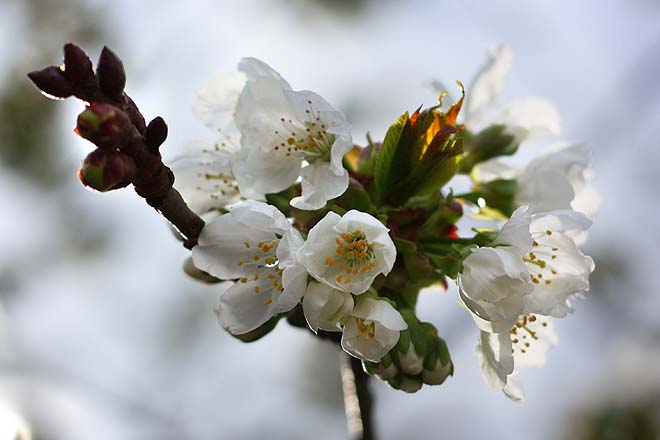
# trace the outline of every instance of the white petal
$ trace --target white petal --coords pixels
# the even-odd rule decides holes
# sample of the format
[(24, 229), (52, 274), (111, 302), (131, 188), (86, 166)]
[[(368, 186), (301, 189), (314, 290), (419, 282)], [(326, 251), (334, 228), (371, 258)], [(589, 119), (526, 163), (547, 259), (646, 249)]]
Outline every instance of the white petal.
[(238, 65), (238, 70), (244, 73), (251, 82), (259, 78), (269, 78), (277, 80), (280, 84), (281, 88), (286, 89), (291, 89), (290, 85), (281, 76), (281, 75), (264, 62), (258, 59), (250, 57), (246, 57), (241, 59)]
[(298, 249), (304, 245), (304, 240), (300, 233), (296, 228), (291, 227), (282, 238), (277, 248), (276, 253), (279, 263), (279, 268), (285, 268), (299, 264), (296, 256)]
[(487, 54), (489, 58), (485, 65), (481, 68), (468, 90), (465, 112), (467, 126), (478, 125), (483, 119), (485, 114), (501, 94), (504, 88), (506, 79), (511, 68), (513, 55), (511, 49), (506, 46), (494, 46), (489, 49)]
[(282, 285), (284, 289), (278, 301), (278, 312), (288, 311), (289, 310), (299, 303), (303, 296), (307, 287), (308, 278), (308, 274), (305, 268), (300, 263), (292, 266), (285, 268), (282, 274)]
[(463, 271), (459, 276), (459, 283), (462, 289), (470, 299), (477, 301), (486, 300), (490, 302), (494, 302), (522, 293), (531, 291), (531, 283), (529, 279), (529, 272), (522, 259), (522, 255), (514, 248), (506, 246), (504, 247), (492, 248), (486, 247), (473, 249), (471, 253), (463, 262)]
[(197, 118), (210, 128), (217, 130), (228, 131), (235, 131), (234, 116), (235, 109), (241, 92), (246, 82), (246, 76), (242, 73), (237, 72), (235, 73), (225, 73), (216, 76), (202, 86), (193, 103), (193, 112)]
[(497, 124), (502, 124), (507, 126), (521, 128), (527, 131), (529, 139), (540, 139), (556, 137), (560, 135), (560, 116), (559, 112), (555, 106), (546, 100), (539, 98), (528, 98), (511, 101), (504, 110), (493, 122)]
[(530, 234), (530, 222), (531, 220), (528, 207), (522, 206), (514, 211), (511, 217), (502, 227), (493, 244), (513, 246), (523, 255), (531, 249), (533, 241)]
[(519, 341), (513, 345), (514, 351), (513, 353), (516, 370), (529, 367), (540, 367), (545, 365), (548, 352), (550, 349), (558, 344), (559, 340), (555, 330), (553, 320), (547, 317), (537, 316), (535, 321), (528, 321), (526, 327), (535, 334), (533, 338), (531, 333), (519, 329), (515, 338)]
[(301, 174), (302, 178), (302, 195), (291, 200), (291, 206), (304, 210), (316, 210), (322, 208), (330, 200), (340, 196), (347, 190), (349, 178), (346, 171), (341, 175), (337, 175), (330, 170), (328, 162), (316, 161), (302, 168)]
[(514, 360), (511, 352), (512, 348), (511, 339), (508, 333), (493, 334), (481, 331), (479, 337), (477, 347), (477, 353), (480, 359), (480, 364), (483, 377), (488, 385), (495, 388), (501, 388), (507, 384), (507, 376), (513, 372), (514, 366)]
[(524, 395), (522, 385), (520, 381), (518, 373), (514, 373), (508, 377), (506, 385), (502, 389), (505, 395), (515, 402), (518, 403), (524, 403)]
[(175, 187), (180, 193), (190, 208), (196, 213), (200, 215), (215, 209), (224, 209), (229, 205), (240, 201), (240, 194), (231, 170), (230, 155), (227, 151), (215, 151), (212, 146), (205, 143), (198, 142), (187, 147), (188, 152), (174, 158), (169, 164), (176, 176)]
[(520, 205), (530, 205), (530, 213), (547, 211), (557, 209), (570, 209), (571, 203), (575, 195), (573, 187), (567, 177), (563, 172), (552, 170), (544, 170), (531, 173), (526, 171), (518, 180), (519, 190), (516, 196), (516, 203)]
[(408, 325), (403, 319), (400, 313), (388, 302), (384, 300), (378, 300), (371, 298), (365, 298), (358, 303), (353, 310), (352, 315), (359, 318), (379, 323), (386, 328), (390, 330), (401, 331), (407, 329)]
[(233, 334), (242, 334), (254, 330), (274, 316), (275, 303), (272, 298), (276, 296), (275, 289), (264, 281), (260, 286), (262, 286), (258, 294), (255, 291), (255, 285), (252, 283), (245, 283), (237, 282), (221, 295), (219, 304), (216, 311), (222, 326)]
[(348, 293), (340, 291), (321, 283), (311, 282), (308, 287), (303, 298), (303, 308), (304, 314), (310, 328), (316, 333), (319, 328), (329, 331), (341, 331), (339, 321), (345, 318), (353, 309), (353, 301), (352, 296)]
[(555, 232), (582, 231), (588, 229), (592, 223), (584, 214), (570, 210), (559, 210), (546, 213), (533, 214), (530, 226), (530, 233), (535, 234), (542, 234), (549, 230)]
[(375, 336), (371, 338), (363, 337), (357, 323), (356, 318), (352, 317), (348, 319), (344, 328), (341, 343), (343, 349), (350, 354), (361, 359), (373, 362), (379, 362), (385, 354), (387, 354), (396, 344), (400, 336), (400, 332), (391, 330), (386, 328), (382, 325), (375, 323)]
[(253, 201), (249, 201), (235, 205), (230, 208), (230, 213), (233, 219), (245, 226), (255, 230), (271, 233), (286, 234), (291, 228), (291, 224), (281, 212), (274, 206), (263, 202)]
[(279, 192), (294, 184), (298, 178), (300, 174), (302, 163), (300, 160), (290, 160), (282, 159), (281, 155), (265, 153), (259, 149), (255, 149), (239, 156), (233, 161), (233, 172), (241, 192), (246, 198), (253, 194), (267, 194)]
[(192, 256), (194, 265), (198, 268), (222, 279), (231, 279), (253, 275), (256, 270), (253, 260), (254, 255), (258, 254), (259, 250), (253, 244), (249, 248), (245, 246), (245, 242), (254, 243), (260, 241), (270, 242), (277, 239), (275, 234), (260, 230), (251, 230), (232, 218), (231, 214), (225, 214), (214, 219), (206, 224), (199, 237), (197, 246), (193, 247)]
[(488, 182), (497, 179), (512, 179), (517, 177), (519, 173), (518, 170), (503, 163), (497, 159), (493, 159), (479, 163), (474, 167), (472, 172), (475, 180), (479, 182)]

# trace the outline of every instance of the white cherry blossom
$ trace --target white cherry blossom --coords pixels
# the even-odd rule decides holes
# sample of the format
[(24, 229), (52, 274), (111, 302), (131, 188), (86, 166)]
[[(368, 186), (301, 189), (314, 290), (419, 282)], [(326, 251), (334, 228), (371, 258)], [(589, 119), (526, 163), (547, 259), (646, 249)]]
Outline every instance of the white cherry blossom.
[[(542, 139), (555, 137), (560, 134), (560, 116), (556, 107), (546, 100), (535, 97), (531, 97), (513, 100), (505, 104), (499, 102), (506, 85), (506, 81), (512, 66), (513, 53), (510, 47), (503, 45), (494, 45), (487, 49), (487, 60), (477, 73), (474, 79), (467, 88), (466, 98), (463, 110), (463, 117), (467, 128), (472, 131), (477, 132), (490, 125), (499, 124), (505, 125), (509, 133), (515, 137), (518, 143), (525, 139)], [(432, 86), (435, 91), (440, 93), (448, 89), (440, 83), (435, 81)]]
[(514, 201), (516, 207), (529, 205), (533, 212), (540, 212), (563, 209), (572, 209), (582, 212), (591, 217), (596, 213), (599, 201), (598, 197), (590, 182), (590, 164), (591, 148), (585, 144), (569, 144), (553, 149), (531, 161), (526, 167), (519, 169), (507, 165), (496, 159), (476, 165), (472, 178), (483, 183), (496, 179), (516, 179), (518, 183), (518, 189)]
[(297, 257), (300, 262), (315, 279), (336, 289), (360, 295), (368, 290), (376, 276), (380, 274), (387, 275), (393, 267), (396, 257), (396, 249), (387, 229), (379, 220), (368, 214), (356, 210), (352, 210), (341, 216), (331, 211), (311, 229), (305, 243), (297, 252)]
[(542, 138), (558, 136), (560, 132), (560, 119), (558, 110), (549, 102), (543, 99), (534, 97), (513, 100), (502, 106), (498, 101), (504, 90), (506, 81), (512, 65), (513, 55), (511, 48), (503, 45), (494, 45), (487, 50), (488, 59), (477, 74), (468, 90), (466, 98), (464, 115), (466, 126), (473, 131), (477, 131), (489, 125), (500, 124), (507, 126), (509, 130), (515, 134), (531, 138)]
[(241, 134), (241, 151), (234, 162), (234, 172), (242, 193), (273, 193), (286, 189), (302, 177), (302, 195), (293, 199), (291, 205), (300, 209), (313, 210), (323, 207), (327, 201), (342, 194), (348, 186), (348, 175), (342, 164), (343, 156), (353, 148), (350, 126), (342, 113), (336, 110), (320, 96), (310, 91), (294, 91), (280, 75), (264, 63), (252, 58), (245, 58), (239, 64), (239, 70), (245, 73), (247, 80), (238, 100), (235, 111), (236, 124)]
[(233, 161), (241, 149), (240, 141), (241, 135), (234, 121), (234, 113), (237, 102), (246, 79), (244, 73), (219, 74), (203, 85), (197, 94), (192, 106), (193, 114), (209, 128), (216, 132), (217, 142), (196, 141), (187, 145), (170, 163), (176, 177), (175, 185), (193, 211), (201, 215), (210, 211), (224, 210), (230, 205), (246, 199), (263, 200), (265, 194), (247, 190), (241, 192), (233, 172)]
[(341, 322), (345, 320), (353, 310), (354, 304), (353, 296), (349, 293), (335, 289), (325, 284), (319, 283), (312, 281), (309, 284), (302, 300), (303, 310), (306, 319), (310, 328), (316, 333), (320, 329), (328, 331), (342, 331)]
[(261, 202), (244, 202), (230, 207), (228, 213), (215, 218), (205, 226), (192, 253), (193, 261), (196, 267), (224, 280), (236, 280), (234, 284), (222, 294), (218, 308), (218, 314), (221, 324), (233, 334), (243, 334), (255, 329), (277, 314), (290, 310), (300, 301), (307, 284), (307, 272), (295, 259), (295, 251), (304, 243), (300, 234), (276, 208)]
[(571, 298), (582, 294), (589, 289), (589, 276), (594, 268), (593, 260), (581, 252), (569, 234), (586, 230), (592, 223), (583, 215), (573, 211), (557, 211), (530, 215), (529, 210), (526, 206), (516, 210), (509, 221), (505, 224), (491, 247), (475, 248), (463, 262), (463, 269), (458, 278), (459, 289), (461, 300), (472, 313), (476, 323), (483, 331), (498, 333), (510, 328), (523, 314), (531, 313), (563, 318), (571, 309)]
[(521, 317), (512, 327), (509, 331), (500, 333), (490, 333), (482, 331), (478, 337), (477, 351), (483, 376), (489, 386), (502, 389), (505, 394), (514, 401), (520, 402), (524, 400), (523, 390), (519, 378), (521, 368), (543, 366), (546, 362), (547, 352), (559, 342), (551, 319), (540, 315), (528, 314)]
[(373, 362), (377, 362), (397, 344), (400, 336), (400, 332), (408, 327), (398, 311), (388, 301), (371, 298), (364, 298), (357, 303), (345, 325), (341, 343), (343, 349), (350, 354), (361, 359)]

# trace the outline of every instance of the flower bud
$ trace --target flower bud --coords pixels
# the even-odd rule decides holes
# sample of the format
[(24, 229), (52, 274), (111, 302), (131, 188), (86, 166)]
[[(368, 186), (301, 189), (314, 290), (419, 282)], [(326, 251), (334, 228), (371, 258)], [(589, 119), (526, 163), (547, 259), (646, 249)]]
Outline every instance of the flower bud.
[(413, 344), (411, 343), (408, 348), (405, 354), (399, 356), (399, 363), (402, 371), (407, 374), (412, 375), (416, 375), (422, 372), (424, 362), (424, 358), (419, 356), (416, 352)]
[(159, 116), (153, 119), (148, 125), (146, 129), (145, 137), (145, 141), (148, 146), (154, 151), (158, 149), (163, 143), (166, 140), (168, 132), (168, 128), (163, 118)]
[(90, 105), (78, 116), (76, 129), (79, 135), (95, 144), (100, 148), (107, 149), (114, 149), (123, 146), (127, 138), (130, 131), (130, 122), (127, 116), (118, 108), (112, 105), (104, 103), (97, 102)]
[(136, 166), (132, 158), (124, 153), (97, 149), (86, 157), (78, 174), (80, 181), (86, 186), (98, 191), (103, 192), (121, 188), (130, 184), (133, 180), (137, 172)]
[(424, 369), (422, 373), (423, 382), (430, 385), (439, 385), (443, 383), (449, 375), (453, 375), (453, 364), (449, 355), (445, 342), (440, 338), (437, 339), (430, 350), (424, 362)]
[(461, 166), (463, 173), (469, 173), (476, 164), (500, 156), (511, 155), (516, 152), (520, 144), (528, 134), (527, 130), (514, 127), (508, 127), (504, 125), (492, 125), (473, 136), (469, 136), (464, 146), (465, 155)]
[(114, 99), (119, 99), (123, 93), (126, 81), (126, 76), (122, 61), (118, 56), (107, 47), (103, 47), (97, 66), (97, 73), (99, 82), (99, 86), (106, 95)]
[(70, 42), (64, 45), (64, 63), (65, 67), (64, 74), (68, 79), (74, 82), (82, 82), (92, 77), (94, 74), (91, 61), (85, 52), (78, 46)]
[(422, 382), (419, 378), (415, 377), (406, 376), (404, 375), (401, 380), (401, 382), (398, 386), (399, 389), (407, 393), (414, 393), (420, 390), (422, 386)]
[(69, 97), (73, 94), (73, 85), (65, 76), (63, 71), (57, 66), (50, 66), (40, 70), (28, 73), (28, 76), (32, 81), (42, 92), (46, 96), (52, 99), (61, 99)]

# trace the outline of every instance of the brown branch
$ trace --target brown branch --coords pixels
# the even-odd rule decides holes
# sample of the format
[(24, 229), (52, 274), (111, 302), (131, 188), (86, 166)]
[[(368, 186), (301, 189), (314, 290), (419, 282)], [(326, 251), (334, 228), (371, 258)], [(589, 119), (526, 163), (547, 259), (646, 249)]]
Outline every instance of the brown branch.
[(85, 52), (73, 43), (67, 43), (64, 48), (64, 68), (52, 66), (28, 74), (31, 80), (47, 95), (59, 98), (74, 96), (89, 104), (96, 103), (103, 103), (112, 105), (128, 116), (129, 125), (123, 144), (116, 147), (119, 151), (131, 157), (136, 167), (136, 174), (129, 183), (133, 183), (135, 191), (151, 206), (164, 216), (185, 238), (184, 245), (189, 249), (195, 246), (205, 222), (189, 208), (177, 190), (173, 188), (174, 175), (170, 169), (163, 164), (159, 148), (167, 137), (167, 126), (162, 118), (157, 117), (147, 125), (135, 102), (123, 91), (126, 80), (122, 61), (109, 49), (105, 46), (98, 61), (96, 73), (92, 72), (92, 64)]

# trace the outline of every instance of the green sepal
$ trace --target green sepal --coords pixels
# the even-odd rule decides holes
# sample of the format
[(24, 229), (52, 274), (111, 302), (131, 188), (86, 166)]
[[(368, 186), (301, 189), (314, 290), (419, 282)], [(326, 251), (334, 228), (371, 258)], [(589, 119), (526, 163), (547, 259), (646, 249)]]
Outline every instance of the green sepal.
[(517, 150), (520, 144), (524, 138), (523, 133), (511, 133), (506, 125), (496, 124), (486, 128), (475, 135), (466, 136), (465, 154), (461, 163), (461, 172), (466, 174), (470, 173), (476, 164), (496, 157), (513, 155)]
[(509, 218), (515, 209), (515, 200), (519, 185), (516, 179), (496, 179), (488, 182), (478, 183), (473, 187), (473, 193), (478, 194), (485, 201), (485, 205), (482, 209), (486, 207), (499, 211), (504, 217)]
[(348, 210), (353, 209), (363, 212), (374, 212), (374, 206), (369, 195), (362, 184), (352, 177), (349, 180), (349, 184), (346, 190), (339, 198), (335, 200), (336, 204)]
[(414, 254), (417, 250), (417, 246), (414, 242), (398, 237), (394, 237), (393, 240), (395, 246), (398, 254)]

